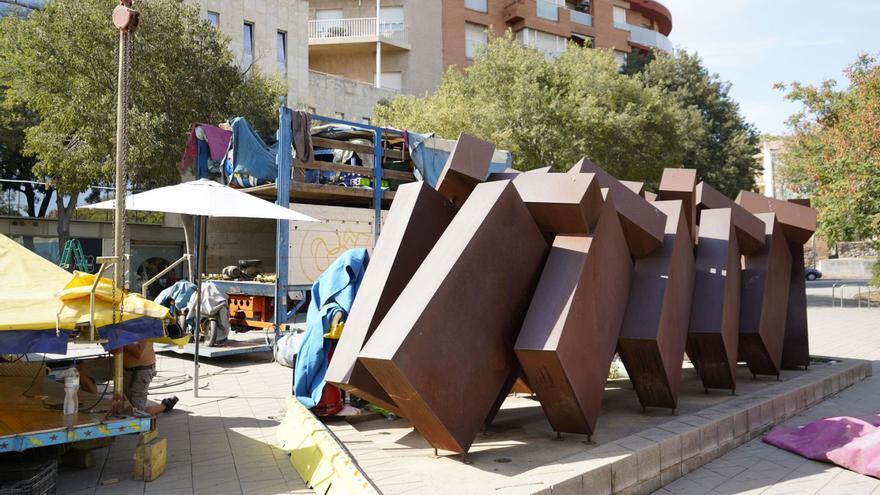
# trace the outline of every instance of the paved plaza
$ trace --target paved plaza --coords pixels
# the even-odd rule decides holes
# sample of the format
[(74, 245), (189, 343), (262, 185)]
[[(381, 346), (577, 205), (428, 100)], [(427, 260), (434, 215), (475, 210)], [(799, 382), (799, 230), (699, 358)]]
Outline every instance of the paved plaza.
[[(192, 398), (192, 382), (183, 380), (193, 370), (190, 358), (176, 355), (159, 357), (156, 385), (168, 385), (153, 392), (154, 401), (175, 393), (181, 400), (174, 412), (161, 417), (159, 425), (160, 435), (168, 439), (168, 469), (157, 481), (146, 483), (132, 480), (132, 455), (136, 437), (121, 437), (110, 447), (95, 451), (99, 467), (87, 470), (63, 468), (59, 476), (59, 493), (88, 494), (174, 494), (207, 493), (211, 495), (250, 494), (311, 493), (291, 465), (286, 453), (276, 447), (276, 430), (282, 416), (284, 398), (290, 391), (291, 370), (269, 362), (270, 355), (264, 354), (203, 361), (200, 398)], [(655, 492), (659, 494), (725, 494), (880, 493), (880, 480), (863, 476), (826, 464), (810, 461), (767, 445), (757, 439), (747, 443)], [(880, 361), (880, 309), (833, 308), (818, 305), (809, 309), (812, 354)], [(875, 375), (785, 423), (802, 424), (822, 417), (845, 414), (862, 415), (880, 411), (880, 379)]]

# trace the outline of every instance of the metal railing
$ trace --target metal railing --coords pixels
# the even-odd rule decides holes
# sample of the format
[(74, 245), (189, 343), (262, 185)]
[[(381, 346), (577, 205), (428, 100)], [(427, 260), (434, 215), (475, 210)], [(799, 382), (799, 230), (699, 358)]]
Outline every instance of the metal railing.
[[(855, 284), (857, 292), (855, 295), (855, 303), (852, 307), (862, 308), (863, 301), (862, 294), (865, 293), (867, 297), (865, 299), (865, 307), (869, 308), (874, 307), (872, 297), (875, 288), (870, 285)], [(831, 288), (831, 307), (845, 308), (845, 298), (844, 289), (851, 286), (848, 284), (842, 284), (834, 283)]]
[(375, 37), (378, 32), (381, 39), (393, 42), (402, 43), (408, 43), (408, 33), (406, 27), (401, 23), (377, 23), (376, 17), (338, 19), (324, 20), (310, 20), (308, 27), (308, 37), (310, 41), (317, 40), (336, 40), (343, 41), (347, 38), (354, 38)]

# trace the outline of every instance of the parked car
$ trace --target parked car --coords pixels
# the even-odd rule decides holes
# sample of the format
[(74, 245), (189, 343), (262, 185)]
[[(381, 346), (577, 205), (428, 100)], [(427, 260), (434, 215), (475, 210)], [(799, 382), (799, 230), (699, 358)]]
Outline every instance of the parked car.
[(822, 273), (818, 270), (814, 268), (808, 267), (805, 270), (805, 274), (806, 280), (812, 281), (818, 279), (822, 277)]

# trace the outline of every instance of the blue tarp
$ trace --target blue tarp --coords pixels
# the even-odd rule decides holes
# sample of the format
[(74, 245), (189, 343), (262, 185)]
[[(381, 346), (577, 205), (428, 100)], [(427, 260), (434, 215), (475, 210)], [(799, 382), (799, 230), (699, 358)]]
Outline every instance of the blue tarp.
[[(421, 175), (421, 179), (425, 181), (429, 186), (435, 187), (445, 164), (450, 154), (449, 152), (427, 147), (431, 143), (427, 140), (433, 138), (433, 134), (420, 134), (407, 131), (409, 152), (417, 172)], [(512, 156), (508, 153), (506, 162), (492, 162), (490, 165), (489, 173), (502, 172), (511, 167), (512, 163)]]
[(144, 317), (140, 317), (118, 324), (110, 325), (106, 325), (98, 329), (100, 337), (108, 342), (100, 344), (107, 351), (146, 339), (164, 337), (164, 331), (162, 320), (156, 318)]
[(350, 310), (369, 261), (368, 251), (362, 248), (347, 250), (331, 264), (313, 284), (311, 292), (312, 296), (307, 315), (307, 327), (295, 363), (293, 395), (307, 408), (315, 407), (320, 401), (325, 383), (325, 378), (331, 341), (324, 337), (335, 314), (342, 311), (344, 322)]
[(67, 346), (70, 336), (70, 332), (66, 331), (59, 331), (59, 332), (48, 330), (43, 331), (25, 330), (11, 330), (0, 332), (0, 354), (50, 353), (53, 354), (66, 354)]
[(232, 133), (232, 163), (227, 159), (224, 163), (224, 169), (230, 184), (240, 187), (250, 187), (276, 181), (277, 175), (277, 169), (276, 158), (278, 143), (268, 146), (263, 140), (243, 117), (237, 117), (231, 120)]
[[(181, 311), (186, 308), (189, 301), (195, 292), (196, 287), (193, 283), (183, 280), (176, 282), (171, 286), (161, 291), (153, 301), (157, 303), (169, 308), (171, 311), (172, 315), (176, 315)], [(169, 304), (171, 300), (175, 301), (173, 307)]]

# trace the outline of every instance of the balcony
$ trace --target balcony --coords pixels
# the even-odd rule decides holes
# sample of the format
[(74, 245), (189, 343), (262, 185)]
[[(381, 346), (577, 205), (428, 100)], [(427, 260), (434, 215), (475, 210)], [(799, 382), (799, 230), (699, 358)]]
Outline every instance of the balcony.
[(674, 48), (671, 41), (667, 37), (661, 33), (653, 30), (638, 26), (627, 24), (615, 23), (614, 27), (618, 29), (625, 30), (630, 32), (630, 43), (650, 48), (658, 49), (670, 53), (674, 53)]
[(308, 26), (308, 36), (309, 46), (353, 44), (364, 44), (381, 42), (391, 48), (396, 48), (402, 50), (410, 50), (408, 39), (408, 32), (404, 23), (377, 23), (377, 17), (363, 18), (336, 19), (324, 20), (310, 20)]
[(569, 11), (570, 19), (571, 23), (577, 24), (585, 26), (593, 26), (593, 19), (591, 14), (571, 9), (566, 9)]

